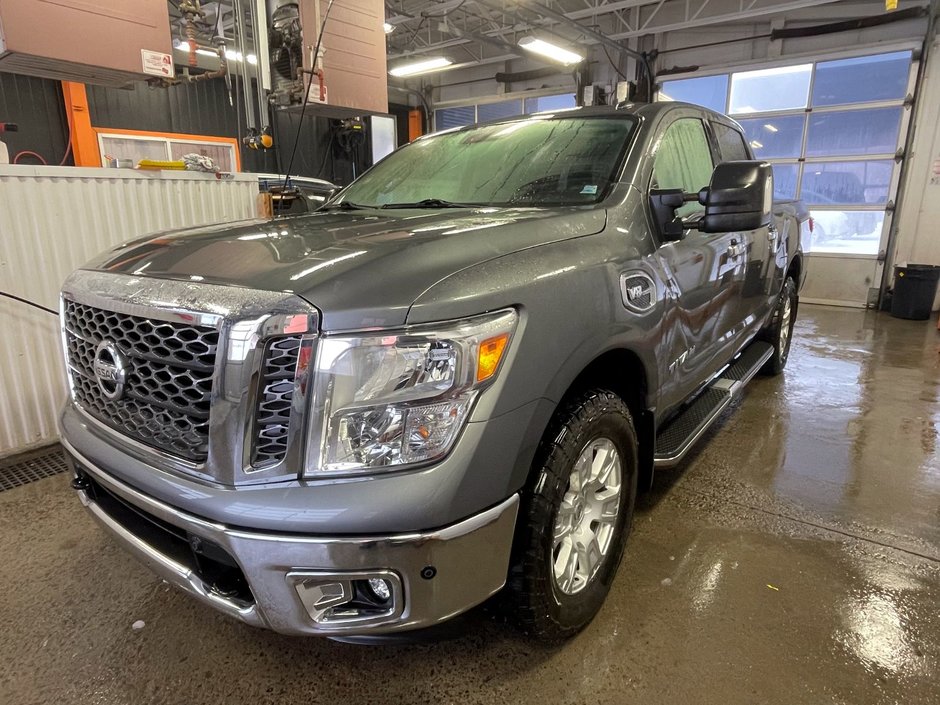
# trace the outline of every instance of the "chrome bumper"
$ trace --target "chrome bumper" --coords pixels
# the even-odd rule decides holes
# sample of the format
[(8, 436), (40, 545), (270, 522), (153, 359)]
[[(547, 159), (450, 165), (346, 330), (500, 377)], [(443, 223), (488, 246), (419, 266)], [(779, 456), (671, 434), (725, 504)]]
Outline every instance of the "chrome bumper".
[[(63, 443), (79, 473), (137, 513), (142, 511), (195, 542), (207, 541), (222, 548), (238, 565), (250, 590), (250, 599), (229, 596), (210, 586), (196, 568), (165, 551), (94, 498), (88, 484), (76, 483), (80, 499), (93, 516), (118, 539), (124, 547), (166, 581), (177, 586), (203, 602), (245, 623), (295, 635), (353, 636), (381, 634), (433, 626), (472, 608), (499, 590), (505, 583), (519, 499), (518, 494), (479, 514), (442, 529), (401, 535), (335, 538), (257, 532), (210, 522), (145, 495), (110, 475), (73, 449), (64, 438)], [(324, 617), (322, 608), (331, 600), (337, 602), (337, 590), (372, 576), (387, 579), (393, 595), (388, 610), (362, 618)], [(155, 522), (143, 519), (151, 534)]]

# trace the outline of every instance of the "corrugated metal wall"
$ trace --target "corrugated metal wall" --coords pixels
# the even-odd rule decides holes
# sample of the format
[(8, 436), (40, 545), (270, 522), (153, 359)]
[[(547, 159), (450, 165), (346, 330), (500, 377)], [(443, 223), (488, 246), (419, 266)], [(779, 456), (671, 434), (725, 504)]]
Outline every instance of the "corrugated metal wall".
[[(243, 96), (237, 93), (235, 97), (241, 107), (237, 109), (229, 104), (224, 81), (218, 80), (166, 88), (152, 88), (145, 84), (135, 84), (134, 88), (127, 90), (87, 85), (92, 124), (99, 128), (114, 128), (234, 137), (245, 133)], [(340, 184), (350, 183), (353, 173), (353, 160), (340, 155), (333, 159), (330, 119), (313, 115), (313, 108), (308, 107), (292, 172), (298, 175), (324, 178)], [(299, 113), (278, 111), (272, 128), (277, 148), (264, 152), (241, 149), (243, 171), (276, 173), (287, 168), (299, 121)], [(355, 173), (359, 174), (371, 164), (370, 151), (364, 144), (356, 161)]]
[[(0, 289), (57, 310), (58, 287), (71, 271), (109, 247), (141, 234), (183, 226), (254, 217), (258, 184), (252, 175), (238, 175), (234, 181), (218, 181), (208, 175), (170, 172), (147, 173), (122, 170), (0, 166)], [(66, 391), (59, 347), (57, 317), (0, 296), (0, 456), (53, 440), (56, 436), (55, 418)]]
[[(3, 134), (0, 138), (8, 145), (11, 159), (23, 149), (39, 153), (49, 164), (59, 164), (65, 154), (68, 144), (68, 127), (60, 85), (54, 81), (5, 73), (0, 73), (0, 122), (11, 122), (19, 124), (19, 132)], [(23, 157), (22, 164), (39, 164), (33, 157)], [(73, 164), (70, 156), (65, 164)]]

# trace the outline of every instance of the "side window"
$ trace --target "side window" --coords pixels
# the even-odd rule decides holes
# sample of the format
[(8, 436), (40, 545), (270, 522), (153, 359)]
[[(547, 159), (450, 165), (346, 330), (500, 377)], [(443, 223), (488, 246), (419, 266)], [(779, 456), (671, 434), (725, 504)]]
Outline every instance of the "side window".
[(723, 161), (727, 161), (746, 160), (750, 159), (743, 135), (733, 128), (720, 123), (712, 122), (711, 125), (718, 142)]
[[(681, 189), (686, 192), (697, 192), (709, 184), (714, 166), (711, 152), (702, 121), (694, 118), (684, 118), (676, 121), (668, 127), (661, 140), (654, 159), (650, 189)], [(682, 218), (705, 209), (696, 202), (688, 202), (676, 210), (676, 215)]]

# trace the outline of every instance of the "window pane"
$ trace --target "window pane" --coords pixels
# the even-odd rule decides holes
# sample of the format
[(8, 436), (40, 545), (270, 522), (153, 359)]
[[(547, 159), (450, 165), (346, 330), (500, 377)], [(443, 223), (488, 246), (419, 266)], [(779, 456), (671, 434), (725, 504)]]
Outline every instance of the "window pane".
[[(713, 168), (712, 158), (702, 121), (694, 119), (680, 119), (667, 128), (655, 155), (651, 188), (658, 189), (681, 189), (685, 192), (697, 192), (709, 184)], [(676, 214), (680, 217), (705, 209), (697, 202), (689, 202), (677, 209)]]
[(813, 92), (813, 106), (823, 106), (881, 100), (903, 99), (906, 91), (911, 60), (911, 51), (899, 52), (817, 63)]
[(181, 160), (184, 155), (194, 153), (211, 158), (221, 171), (230, 172), (235, 170), (233, 149), (231, 145), (212, 143), (198, 143), (169, 141), (171, 160)]
[(762, 112), (804, 108), (807, 104), (812, 64), (798, 65), (744, 72), (732, 74), (730, 108), (731, 114)]
[(662, 101), (681, 101), (699, 105), (723, 113), (725, 112), (728, 86), (728, 75), (718, 75), (669, 81), (664, 81), (658, 95), (658, 99)]
[(554, 110), (563, 110), (576, 107), (577, 103), (574, 94), (563, 94), (559, 95), (538, 97), (525, 99), (525, 113), (528, 114), (539, 112)]
[(475, 106), (462, 106), (453, 108), (446, 108), (435, 111), (435, 124), (437, 130), (444, 130), (471, 124), (475, 122)]
[(750, 158), (747, 151), (744, 139), (740, 132), (732, 128), (720, 123), (712, 122), (711, 125), (717, 139), (722, 157), (723, 161), (746, 160)]
[(796, 194), (799, 165), (795, 164), (773, 164), (774, 194), (774, 198), (779, 199), (796, 199)]
[(838, 156), (878, 154), (895, 154), (903, 107), (899, 107), (820, 113), (812, 114), (809, 120), (806, 156)]
[(483, 104), (477, 106), (477, 122), (484, 122), (522, 115), (523, 105), (521, 100), (511, 100), (497, 103)]
[(761, 159), (774, 158), (796, 158), (800, 156), (802, 147), (804, 116), (799, 115), (759, 118), (738, 120), (744, 129), (748, 141), (756, 157)]
[(805, 165), (801, 195), (802, 200), (810, 205), (845, 205), (886, 204), (893, 168), (893, 162), (889, 160), (870, 161), (827, 163), (814, 163), (810, 162)]
[(850, 254), (877, 254), (884, 220), (884, 211), (820, 210), (810, 210), (814, 225), (807, 251), (814, 252), (834, 252)]
[(160, 161), (168, 159), (167, 146), (165, 140), (143, 139), (136, 139), (132, 137), (116, 136), (103, 136), (101, 140), (103, 152), (102, 157), (110, 156), (119, 159), (132, 159), (136, 165), (140, 160), (146, 159)]

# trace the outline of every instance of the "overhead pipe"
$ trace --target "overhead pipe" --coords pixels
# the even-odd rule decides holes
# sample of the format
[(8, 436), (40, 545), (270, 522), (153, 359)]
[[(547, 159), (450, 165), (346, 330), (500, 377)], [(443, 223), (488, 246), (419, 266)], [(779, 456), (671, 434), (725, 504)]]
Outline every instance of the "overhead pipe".
[(186, 26), (185, 31), (189, 48), (189, 66), (193, 68), (197, 67), (198, 61), (196, 52), (197, 46), (196, 40), (198, 35), (195, 23), (196, 18), (205, 19), (206, 15), (200, 6), (200, 0), (183, 0), (179, 3), (178, 8), (183, 15), (186, 21)]
[(623, 45), (601, 33), (535, 0), (518, 0), (518, 5), (533, 13), (571, 26), (605, 46), (613, 50), (627, 54), (639, 62), (647, 78), (647, 89), (644, 97), (648, 100), (652, 95), (654, 83), (653, 73), (646, 55)]

